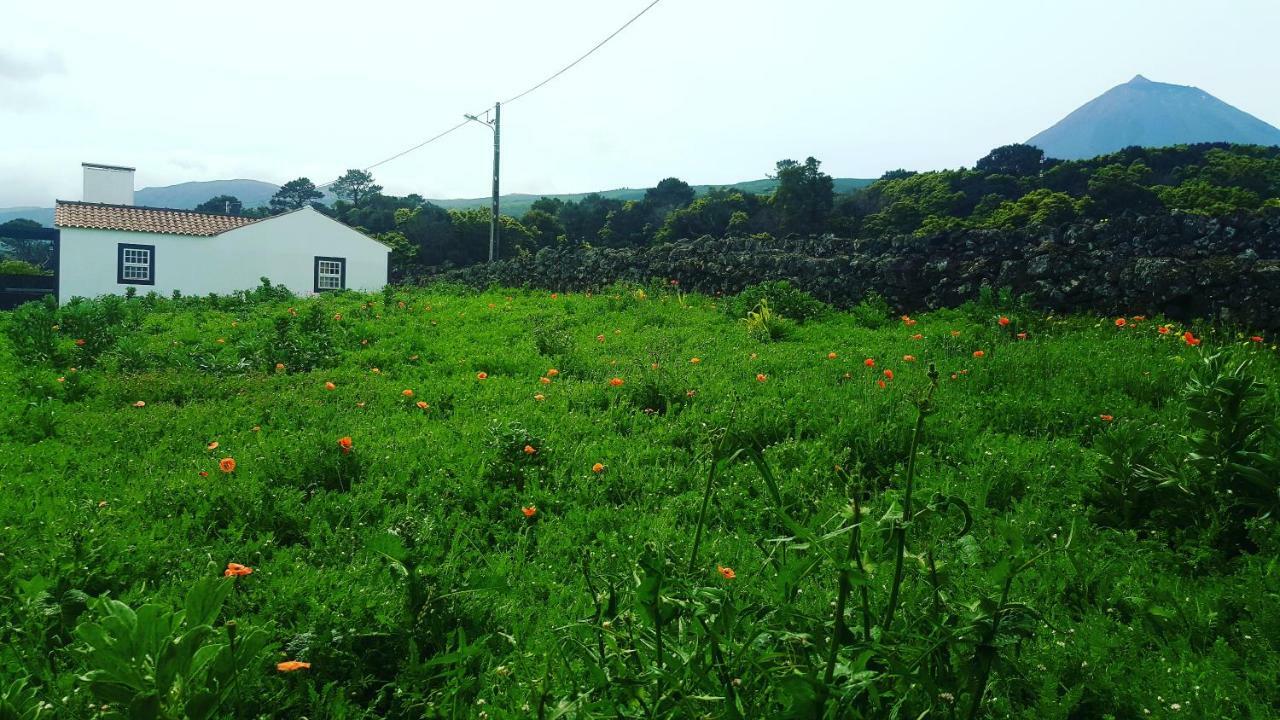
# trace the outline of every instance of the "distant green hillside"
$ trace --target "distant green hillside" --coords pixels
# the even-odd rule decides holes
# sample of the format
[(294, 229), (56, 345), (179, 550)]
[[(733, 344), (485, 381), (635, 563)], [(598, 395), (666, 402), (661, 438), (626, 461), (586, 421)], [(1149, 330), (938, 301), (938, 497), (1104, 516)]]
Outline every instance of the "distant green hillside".
[[(591, 194), (598, 194), (604, 197), (625, 201), (642, 199), (647, 188), (621, 188), (594, 193), (540, 194), (513, 193), (501, 195), (501, 207), (503, 214), (518, 217), (524, 214), (537, 199), (544, 197), (550, 197), (568, 201), (577, 201)], [(776, 179), (760, 179), (724, 185), (693, 185), (696, 192), (701, 195), (716, 187), (730, 187), (756, 194), (770, 194), (776, 186)], [(447, 209), (462, 209), (478, 207), (488, 207), (491, 200), (490, 196), (466, 199), (430, 199), (429, 202)], [(846, 178), (834, 178), (834, 189), (837, 194), (848, 192), (871, 184), (874, 179)]]

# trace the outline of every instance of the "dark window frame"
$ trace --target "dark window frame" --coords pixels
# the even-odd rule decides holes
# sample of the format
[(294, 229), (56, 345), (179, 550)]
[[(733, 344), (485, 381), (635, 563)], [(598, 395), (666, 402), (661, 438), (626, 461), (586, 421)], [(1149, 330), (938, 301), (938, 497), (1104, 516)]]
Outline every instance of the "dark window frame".
[[(134, 244), (126, 243), (117, 243), (117, 284), (138, 286), (139, 285), (154, 286), (155, 282), (156, 258), (155, 245)], [(124, 278), (124, 256), (127, 249), (148, 251), (148, 278), (144, 280), (133, 278)]]
[[(347, 273), (347, 258), (343, 257), (315, 256), (313, 263), (313, 285), (315, 293), (337, 291), (346, 289), (347, 285), (346, 281)], [(338, 288), (322, 288), (320, 285), (320, 265), (321, 261), (335, 262), (339, 264), (340, 270)]]

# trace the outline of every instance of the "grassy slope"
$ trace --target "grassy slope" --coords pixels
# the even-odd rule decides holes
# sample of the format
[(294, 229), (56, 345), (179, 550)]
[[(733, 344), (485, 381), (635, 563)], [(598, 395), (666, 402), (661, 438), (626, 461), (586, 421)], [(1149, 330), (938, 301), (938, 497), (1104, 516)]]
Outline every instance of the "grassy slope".
[[(354, 634), (397, 631), (402, 583), (366, 545), (390, 528), (428, 548), (429, 580), (449, 627), (489, 637), (463, 699), (486, 698), (491, 717), (520, 717), (551, 657), (566, 653), (567, 628), (592, 613), (579, 565), (585, 549), (599, 572), (626, 585), (645, 542), (686, 554), (707, 467), (708, 429), (728, 424), (767, 440), (785, 493), (819, 523), (837, 512), (848, 498), (830, 471), (852, 444), (891, 469), (901, 455), (886, 451), (914, 419), (907, 397), (923, 386), (925, 362), (937, 362), (945, 375), (920, 461), (921, 494), (959, 494), (975, 509), (975, 541), (937, 543), (963, 593), (989, 590), (984, 570), (1007, 554), (997, 523), (1017, 525), (1034, 548), (1057, 548), (1074, 532), (1073, 548), (1052, 553), (1014, 585), (1014, 596), (1043, 612), (1046, 620), (991, 691), (997, 715), (1056, 717), (1073, 703), (1085, 703), (1082, 717), (1135, 717), (1146, 707), (1165, 717), (1177, 701), (1184, 717), (1262, 717), (1280, 664), (1264, 623), (1277, 621), (1276, 583), (1260, 561), (1191, 575), (1163, 544), (1090, 525), (1083, 502), (1099, 461), (1089, 447), (1101, 433), (1135, 433), (1170, 442), (1184, 415), (1177, 395), (1197, 352), (1145, 325), (1120, 332), (1109, 323), (1013, 314), (1030, 339), (1011, 341), (986, 313), (939, 312), (919, 319), (920, 342), (898, 323), (871, 330), (846, 313), (801, 326), (785, 341), (759, 345), (706, 298), (560, 297), (521, 292), (463, 296), (425, 291), (405, 295), (405, 310), (351, 295), (293, 302), (303, 313), (314, 302), (332, 317), (340, 348), (332, 368), (296, 373), (236, 367), (250, 347), (259, 347), (288, 304), (260, 306), (238, 315), (204, 309), (154, 313), (101, 364), (60, 385), (54, 368), (24, 369), (0, 340), (0, 398), (9, 435), (0, 435), (0, 588), (38, 576), (136, 603), (149, 597), (175, 601), (192, 581), (234, 561), (253, 565), (231, 608), (242, 623), (274, 621), (277, 640), (316, 663), (311, 675), (268, 679), (277, 704), (302, 713), (306, 686), (334, 705), (371, 670), (337, 649)], [(735, 592), (768, 608), (781, 602), (768, 539), (780, 534), (751, 467), (736, 464), (722, 478), (699, 562), (707, 586), (717, 586), (716, 563), (736, 567)], [(483, 471), (508, 448), (490, 446), (490, 427), (521, 424), (533, 445), (522, 485)], [(697, 394), (680, 413), (648, 415), (634, 394), (648, 380)], [(57, 437), (36, 441), (18, 437), (28, 396), (52, 395)], [(43, 663), (40, 640), (11, 632), (13, 647), (0, 653), (9, 670)], [(796, 611), (828, 612), (834, 573), (807, 579)], [(560, 322), (570, 338), (553, 358), (538, 354), (532, 332)], [(553, 697), (570, 697), (580, 676), (566, 667), (549, 680)], [(1271, 352), (1260, 351), (1260, 370), (1274, 388), (1280, 369)], [(36, 622), (6, 598), (0, 624)], [(78, 666), (65, 647), (53, 653), (66, 682)], [(747, 673), (742, 692), (760, 694), (771, 680)], [(356, 450), (344, 466), (335, 442), (352, 436)], [(423, 413), (401, 394), (408, 387), (433, 408)], [(886, 390), (873, 384), (883, 367), (897, 372)], [(913, 590), (903, 607), (914, 613), (928, 596)], [(239, 462), (233, 475), (217, 471), (223, 456)], [(888, 499), (876, 494), (870, 516), (884, 514)], [(547, 386), (538, 380), (553, 364), (562, 374)], [(60, 707), (58, 717), (80, 717), (82, 705)], [(520, 511), (527, 504), (539, 508), (532, 523)]]

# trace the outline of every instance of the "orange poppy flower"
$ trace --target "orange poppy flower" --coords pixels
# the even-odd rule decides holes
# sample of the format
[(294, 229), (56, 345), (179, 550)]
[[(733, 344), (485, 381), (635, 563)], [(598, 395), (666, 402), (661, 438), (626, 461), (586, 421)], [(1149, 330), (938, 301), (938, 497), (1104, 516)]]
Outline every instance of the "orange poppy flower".
[(311, 663), (300, 661), (285, 661), (277, 664), (277, 670), (280, 672), (293, 672), (299, 670), (311, 668)]
[(736, 572), (730, 567), (717, 565), (717, 571), (724, 579), (731, 580), (736, 579)]
[(523, 506), (521, 510), (523, 514), (526, 518), (531, 518), (535, 516), (537, 512), (536, 506)]
[(605, 342), (605, 334), (601, 334), (596, 337), (597, 341), (601, 343)]
[(543, 384), (550, 384), (551, 382), (550, 378), (545, 376), (539, 378), (539, 382)]
[(545, 396), (541, 393), (538, 393), (534, 395), (534, 399), (541, 402), (541, 401), (545, 400)]
[(698, 357), (692, 357), (689, 362), (692, 364), (699, 364), (702, 360)]
[(592, 467), (592, 472), (598, 474), (604, 472), (605, 467), (602, 463), (596, 462)]
[(1142, 315), (1134, 315), (1131, 319), (1135, 322), (1141, 322), (1146, 320), (1146, 316)]
[(413, 397), (415, 392), (411, 389), (406, 389), (401, 392), (404, 397)]
[(906, 362), (915, 362), (916, 359), (914, 355), (907, 354), (909, 355), (903, 355), (903, 361)]
[(609, 385), (613, 387), (619, 387), (623, 385), (625, 381), (619, 377), (614, 377), (609, 381)]
[(236, 467), (236, 461), (230, 457), (225, 457), (219, 461), (219, 469), (225, 473), (230, 473), (234, 471)]
[(559, 374), (559, 370), (555, 368), (551, 368), (546, 372), (547, 377), (555, 377)]
[(207, 450), (211, 451), (216, 449), (220, 446), (218, 441), (211, 441), (207, 446)]
[(1264, 338), (1261, 336), (1251, 336), (1249, 341), (1256, 343), (1260, 343), (1264, 342)]
[(381, 373), (380, 368), (376, 367), (371, 367), (371, 372), (375, 374), (379, 374)]
[(985, 351), (981, 350), (975, 350), (973, 353), (973, 357), (978, 358), (983, 358), (985, 355)]
[(353, 445), (352, 437), (344, 436), (337, 441), (338, 444), (341, 450), (344, 454), (351, 452)]
[(332, 318), (336, 321), (341, 321), (342, 319), (342, 314), (340, 313), (336, 313)]
[(998, 320), (998, 324), (1002, 327), (1008, 326), (1011, 322), (1009, 318), (1002, 315)]
[(1158, 332), (1163, 335), (1167, 334), (1171, 331), (1171, 327), (1167, 325), (1163, 325), (1158, 327)]
[(324, 386), (325, 390), (332, 391), (336, 389), (336, 385), (331, 381), (327, 381)]
[(558, 294), (556, 293), (551, 293), (550, 298), (553, 299), (553, 300), (558, 298)]
[(918, 333), (913, 335), (912, 335), (910, 339), (918, 341), (923, 339), (924, 335)]
[(479, 380), (485, 380), (489, 377), (488, 376), (486, 372), (481, 371), (477, 373), (476, 378)]
[(894, 375), (893, 371), (889, 369), (886, 369), (882, 372), (887, 380), (894, 380)]
[(83, 339), (77, 339), (74, 341), (75, 345), (79, 347), (83, 347), (86, 343), (87, 342)]
[(239, 577), (248, 575), (253, 573), (253, 568), (237, 563), (229, 562), (224, 572), (224, 577)]
[(203, 470), (198, 472), (199, 477), (208, 477), (209, 473)]
[(909, 327), (917, 324), (917, 321), (913, 319), (906, 315), (901, 318), (905, 326)]
[(864, 365), (867, 367), (874, 367), (876, 361), (872, 358), (866, 358), (864, 361)]
[(952, 337), (957, 337), (961, 334), (960, 331), (956, 330), (951, 330), (950, 333)]
[(1114, 323), (1116, 327), (1126, 327), (1127, 323), (1126, 319), (1122, 317), (1115, 319)]
[(429, 408), (429, 404), (424, 401), (418, 401), (416, 404), (419, 409), (426, 410)]
[(834, 360), (838, 358), (837, 353), (833, 352), (829, 352), (827, 356), (828, 361), (829, 360)]
[(1107, 422), (1111, 422), (1115, 419), (1111, 414), (1102, 414), (1098, 416), (1102, 421)]
[(57, 378), (56, 381), (60, 383), (64, 383), (66, 378), (61, 376)]
[(285, 365), (282, 363), (277, 362), (275, 366), (275, 370), (278, 372), (281, 372), (285, 370)]
[(654, 370), (658, 370), (659, 368), (659, 363), (655, 362), (651, 363), (651, 369)]
[(767, 374), (759, 373), (755, 376), (757, 381), (762, 383), (767, 381)]
[(1200, 345), (1201, 341), (1200, 339), (1195, 337), (1191, 331), (1186, 331), (1182, 336), (1185, 343), (1190, 346), (1196, 346)]
[(137, 408), (142, 408), (146, 406), (146, 405), (145, 401), (141, 400), (139, 400), (135, 402), (134, 401), (133, 406)]
[(1019, 332), (1016, 337), (1020, 340), (1025, 340), (1027, 337), (1029, 335), (1025, 332)]
[(533, 455), (538, 451), (531, 445), (526, 444), (523, 449), (523, 452), (528, 455)]

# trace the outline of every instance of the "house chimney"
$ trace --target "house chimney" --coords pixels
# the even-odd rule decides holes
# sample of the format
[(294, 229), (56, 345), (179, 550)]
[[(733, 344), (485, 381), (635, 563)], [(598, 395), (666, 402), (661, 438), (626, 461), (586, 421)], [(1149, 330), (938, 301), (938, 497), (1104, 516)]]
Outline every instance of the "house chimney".
[(88, 163), (82, 163), (83, 171), (83, 201), (88, 202), (121, 205), (134, 205), (134, 168)]

